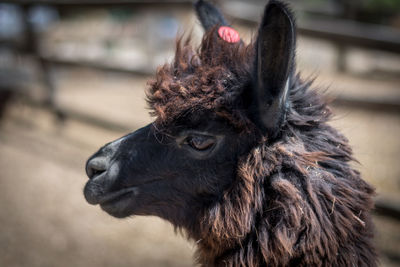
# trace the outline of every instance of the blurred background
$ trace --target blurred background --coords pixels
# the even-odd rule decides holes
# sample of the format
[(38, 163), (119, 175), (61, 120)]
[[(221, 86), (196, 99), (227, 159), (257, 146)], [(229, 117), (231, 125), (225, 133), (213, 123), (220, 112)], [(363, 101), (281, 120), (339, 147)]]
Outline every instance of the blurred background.
[[(82, 190), (87, 179), (84, 170), (85, 160), (102, 145), (138, 128), (151, 121), (144, 99), (145, 82), (154, 74), (157, 66), (172, 59), (176, 34), (192, 33), (197, 44), (203, 32), (193, 13), (192, 1), (178, 0), (98, 0), (40, 0), (36, 1), (23, 0), (0, 3), (0, 266), (193, 266), (194, 244), (175, 234), (171, 225), (157, 218), (145, 217), (117, 220), (85, 202)], [(314, 84), (334, 97), (333, 108), (336, 114), (332, 124), (347, 135), (359, 162), (354, 165), (377, 190), (375, 219), (377, 235), (376, 242), (381, 254), (381, 266), (400, 266), (400, 24), (400, 0), (292, 0), (291, 4), (298, 19), (299, 33), (297, 54), (298, 68), (304, 78), (317, 77)], [(266, 1), (257, 0), (239, 1), (218, 0), (217, 3), (244, 39), (249, 41), (254, 33)]]

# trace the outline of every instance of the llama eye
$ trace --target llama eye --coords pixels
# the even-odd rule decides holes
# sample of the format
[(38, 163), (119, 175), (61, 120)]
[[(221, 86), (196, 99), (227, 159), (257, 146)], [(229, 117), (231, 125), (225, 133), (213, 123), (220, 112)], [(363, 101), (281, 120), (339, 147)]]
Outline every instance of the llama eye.
[(203, 151), (209, 149), (213, 146), (215, 142), (213, 138), (205, 136), (189, 136), (186, 140), (185, 144), (186, 143), (191, 147), (194, 149), (201, 151)]

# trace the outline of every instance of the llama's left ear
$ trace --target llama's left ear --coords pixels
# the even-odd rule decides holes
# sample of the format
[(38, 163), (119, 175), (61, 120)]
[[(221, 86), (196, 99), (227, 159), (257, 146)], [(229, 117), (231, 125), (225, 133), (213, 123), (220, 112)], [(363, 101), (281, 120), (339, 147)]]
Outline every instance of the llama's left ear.
[(281, 127), (285, 120), (286, 112), (288, 108), (288, 95), (290, 80), (290, 75), (293, 70), (294, 66), (295, 34), (295, 25), (293, 16), (285, 4), (278, 1), (270, 1), (267, 5), (265, 9), (262, 21), (259, 27), (258, 36), (256, 43), (255, 75), (252, 96), (251, 115), (262, 130), (266, 131), (270, 140), (275, 138), (280, 134)]
[(221, 12), (214, 6), (212, 4), (202, 0), (198, 0), (195, 4), (195, 6), (196, 14), (201, 23), (203, 27), (206, 31), (217, 25), (222, 26), (228, 26), (228, 24), (225, 19)]

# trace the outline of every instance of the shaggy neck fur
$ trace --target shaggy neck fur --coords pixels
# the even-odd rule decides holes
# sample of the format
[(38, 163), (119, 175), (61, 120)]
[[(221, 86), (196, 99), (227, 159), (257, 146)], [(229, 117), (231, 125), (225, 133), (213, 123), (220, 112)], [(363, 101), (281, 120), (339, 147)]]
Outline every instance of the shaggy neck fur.
[[(327, 124), (331, 114), (320, 94), (308, 89), (311, 83), (302, 81), (298, 76), (292, 75), (289, 99), (291, 105), (279, 139), (271, 144), (266, 136), (246, 155), (240, 158), (235, 182), (224, 193), (220, 200), (199, 214), (195, 224), (187, 227), (188, 236), (197, 241), (197, 261), (204, 266), (376, 266), (376, 253), (371, 243), (373, 230), (369, 213), (373, 206), (374, 189), (360, 178), (360, 174), (351, 168), (352, 152), (345, 137)], [(187, 43), (178, 46), (174, 63), (160, 68), (156, 78), (150, 85), (148, 100), (159, 125), (166, 125), (184, 112), (191, 112), (201, 109), (213, 110), (243, 132), (250, 134), (258, 131), (245, 115), (245, 104), (233, 101), (249, 87), (253, 63), (252, 58), (253, 45), (221, 43), (212, 30), (204, 39), (199, 51), (193, 51)]]
[(376, 254), (372, 245), (372, 225), (369, 213), (373, 206), (372, 197), (375, 191), (360, 178), (360, 174), (349, 166), (349, 162), (352, 158), (350, 148), (346, 139), (326, 123), (330, 113), (316, 93), (307, 91), (309, 84), (297, 80), (292, 89), (291, 99), (293, 104), (282, 138), (271, 146), (265, 142), (256, 147), (240, 162), (236, 182), (224, 195), (222, 200), (206, 212), (200, 224), (202, 236), (198, 243), (197, 259), (204, 266), (370, 266), (376, 264)]

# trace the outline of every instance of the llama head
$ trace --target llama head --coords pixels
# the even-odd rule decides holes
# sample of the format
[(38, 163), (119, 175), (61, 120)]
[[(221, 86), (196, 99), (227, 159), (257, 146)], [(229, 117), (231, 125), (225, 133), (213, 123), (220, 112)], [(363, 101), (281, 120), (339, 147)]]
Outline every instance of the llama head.
[(273, 143), (278, 140), (285, 125), (286, 112), (290, 107), (287, 95), (289, 91), (294, 65), (295, 29), (293, 17), (285, 5), (277, 1), (270, 1), (265, 10), (256, 41), (248, 45), (238, 38), (217, 9), (208, 3), (200, 1), (196, 4), (197, 14), (206, 31), (199, 49), (193, 49), (187, 41), (178, 41), (174, 62), (160, 67), (153, 81), (149, 83), (148, 102), (155, 117), (154, 122), (103, 147), (88, 160), (86, 168), (89, 179), (83, 193), (90, 204), (100, 204), (101, 208), (113, 216), (122, 217), (133, 215), (156, 215), (168, 220), (178, 227), (192, 228), (203, 212), (221, 198), (237, 177), (238, 162), (247, 156), (250, 150), (261, 143)]
[(309, 89), (311, 82), (304, 82), (294, 72), (295, 27), (293, 18), (287, 7), (279, 1), (271, 0), (266, 6), (256, 40), (247, 46), (239, 37), (237, 32), (230, 28), (220, 12), (210, 4), (200, 1), (196, 4), (197, 15), (206, 31), (199, 49), (193, 49), (188, 41), (179, 40), (174, 61), (159, 68), (147, 91), (147, 101), (155, 118), (154, 122), (103, 147), (88, 160), (86, 168), (89, 179), (83, 192), (90, 204), (99, 204), (103, 210), (116, 217), (135, 215), (154, 215), (169, 220), (176, 227), (185, 229), (188, 237), (197, 240), (197, 259), (204, 266), (273, 266), (376, 266), (376, 255), (371, 243), (372, 229), (369, 213), (373, 205), (373, 188), (361, 179), (359, 173), (351, 168), (352, 153), (346, 138), (326, 123), (331, 116), (325, 100), (315, 91)]

